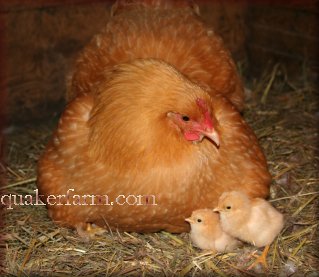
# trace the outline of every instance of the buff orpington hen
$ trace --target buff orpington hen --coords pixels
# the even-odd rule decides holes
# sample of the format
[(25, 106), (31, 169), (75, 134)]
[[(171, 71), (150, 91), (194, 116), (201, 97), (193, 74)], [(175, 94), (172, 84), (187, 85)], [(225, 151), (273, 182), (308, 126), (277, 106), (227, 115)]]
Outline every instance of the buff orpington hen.
[(141, 232), (153, 232), (161, 230), (178, 233), (189, 230), (189, 225), (184, 219), (190, 216), (194, 210), (215, 207), (221, 194), (225, 191), (240, 190), (252, 197), (268, 197), (270, 177), (264, 155), (252, 130), (243, 120), (238, 110), (242, 108), (242, 86), (230, 57), (219, 37), (205, 27), (196, 14), (197, 9), (181, 1), (118, 1), (112, 10), (113, 16), (102, 33), (96, 36), (80, 55), (74, 69), (68, 93), (70, 101), (62, 115), (56, 130), (38, 163), (38, 187), (47, 206), (49, 215), (54, 221), (62, 225), (76, 228), (81, 235), (89, 236), (101, 228)]

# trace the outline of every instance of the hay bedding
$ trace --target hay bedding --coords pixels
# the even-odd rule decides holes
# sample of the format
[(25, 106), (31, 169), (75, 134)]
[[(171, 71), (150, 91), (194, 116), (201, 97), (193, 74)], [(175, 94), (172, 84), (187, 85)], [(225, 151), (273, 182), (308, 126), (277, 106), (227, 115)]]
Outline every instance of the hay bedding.
[[(1, 246), (5, 248), (6, 258), (3, 270), (6, 275), (28, 276), (32, 275), (77, 276), (87, 275), (94, 276), (175, 276), (255, 276), (259, 275), (276, 276), (319, 276), (317, 207), (319, 194), (318, 157), (317, 147), (318, 137), (317, 127), (319, 116), (316, 101), (317, 89), (303, 77), (299, 82), (292, 82), (287, 79), (282, 66), (278, 65), (265, 74), (258, 82), (252, 82), (244, 116), (256, 132), (268, 158), (270, 170), (274, 178), (271, 190), (271, 201), (286, 217), (285, 229), (271, 247), (268, 257), (269, 269), (256, 268), (250, 271), (245, 270), (252, 261), (251, 254), (256, 248), (246, 245), (234, 252), (226, 254), (218, 254), (204, 253), (192, 247), (187, 234), (175, 235), (163, 232), (153, 234), (119, 233), (109, 233), (89, 242), (84, 242), (71, 230), (55, 226), (47, 216), (45, 206), (16, 206), (11, 210), (6, 210), (6, 224), (0, 235), (4, 235), (6, 240)], [(12, 128), (8, 136), (7, 159), (8, 184), (5, 188), (7, 193), (24, 194), (33, 194), (35, 189), (36, 163), (57, 121), (52, 122)]]

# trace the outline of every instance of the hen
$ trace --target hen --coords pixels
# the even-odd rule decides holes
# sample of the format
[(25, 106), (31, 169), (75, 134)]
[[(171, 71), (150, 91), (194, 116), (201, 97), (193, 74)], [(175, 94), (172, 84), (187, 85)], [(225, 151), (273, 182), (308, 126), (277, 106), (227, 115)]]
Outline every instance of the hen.
[(78, 60), (69, 94), (75, 97), (68, 105), (62, 115), (56, 131), (39, 161), (38, 168), (38, 186), (48, 207), (50, 217), (60, 224), (76, 228), (82, 233), (89, 224), (126, 231), (151, 232), (163, 229), (172, 232), (182, 232), (190, 229), (184, 219), (197, 209), (215, 207), (219, 197), (224, 191), (241, 190), (253, 197), (268, 197), (270, 177), (264, 156), (255, 136), (230, 101), (240, 107), (242, 90), (237, 74), (227, 52), (222, 46), (220, 39), (209, 33), (190, 9), (173, 9), (166, 5), (153, 8), (147, 6), (136, 8), (132, 5), (128, 12), (114, 16), (102, 34), (98, 35), (84, 51)]

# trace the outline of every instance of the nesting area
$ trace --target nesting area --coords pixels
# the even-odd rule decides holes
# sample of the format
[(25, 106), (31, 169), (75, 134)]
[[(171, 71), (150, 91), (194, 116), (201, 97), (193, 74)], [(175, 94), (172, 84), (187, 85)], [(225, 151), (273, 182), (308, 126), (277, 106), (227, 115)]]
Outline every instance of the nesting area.
[[(318, 161), (318, 124), (319, 118), (317, 102), (318, 89), (315, 83), (305, 75), (296, 82), (286, 74), (284, 65), (278, 64), (264, 71), (262, 78), (248, 83), (246, 106), (244, 113), (244, 117), (254, 130), (265, 152), (273, 179), (270, 202), (286, 217), (284, 229), (272, 244), (267, 259), (268, 269), (257, 266), (250, 270), (246, 270), (254, 260), (252, 254), (263, 251), (247, 244), (233, 252), (225, 254), (216, 254), (202, 251), (192, 246), (187, 233), (177, 235), (164, 232), (145, 234), (112, 232), (99, 236), (88, 242), (84, 241), (72, 230), (55, 225), (48, 217), (45, 206), (12, 205), (12, 209), (5, 209), (5, 226), (0, 233), (6, 239), (1, 246), (5, 251), (4, 274), (11, 276), (31, 276), (35, 275), (74, 276), (264, 276), (319, 276), (318, 244), (318, 223), (317, 219), (319, 190)], [(36, 163), (56, 125), (58, 117), (53, 120), (30, 125), (12, 126), (6, 130), (8, 143), (6, 152), (7, 160), (8, 183), (4, 188), (6, 194), (26, 195), (33, 194), (36, 187)]]

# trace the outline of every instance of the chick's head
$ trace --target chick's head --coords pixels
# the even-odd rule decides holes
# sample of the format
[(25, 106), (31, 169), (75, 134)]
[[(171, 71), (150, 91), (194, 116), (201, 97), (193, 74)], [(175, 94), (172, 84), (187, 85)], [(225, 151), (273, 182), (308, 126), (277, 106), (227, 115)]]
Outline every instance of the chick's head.
[(209, 226), (214, 226), (219, 223), (219, 216), (210, 209), (199, 209), (201, 210), (196, 210), (192, 213), (191, 217), (185, 219), (185, 221), (189, 222), (193, 231), (199, 231), (204, 230)]
[(235, 215), (239, 213), (243, 213), (249, 210), (250, 205), (250, 201), (247, 195), (241, 192), (237, 191), (233, 191), (231, 192), (224, 192), (220, 197), (218, 202), (218, 206), (214, 209), (215, 212), (219, 212), (221, 215), (230, 216)]

